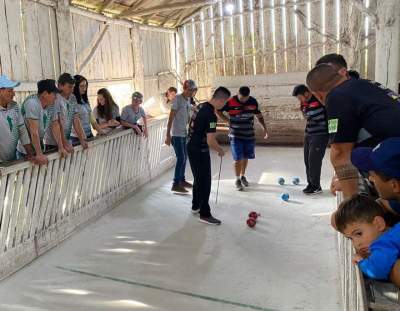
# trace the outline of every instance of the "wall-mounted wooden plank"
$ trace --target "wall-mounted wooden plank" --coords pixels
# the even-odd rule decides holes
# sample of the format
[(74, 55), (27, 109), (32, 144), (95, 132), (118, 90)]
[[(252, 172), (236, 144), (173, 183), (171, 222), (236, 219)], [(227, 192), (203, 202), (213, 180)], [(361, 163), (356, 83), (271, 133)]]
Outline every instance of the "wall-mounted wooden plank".
[(58, 0), (58, 4), (56, 12), (57, 22), (58, 38), (63, 38), (59, 40), (60, 66), (61, 72), (76, 72), (76, 51), (73, 47), (75, 46), (74, 37), (73, 35), (64, 35), (67, 34), (72, 34), (74, 30), (72, 23), (72, 18), (70, 8), (69, 1), (63, 0)]
[(5, 0), (0, 0), (0, 29), (3, 29), (0, 32), (0, 74), (10, 76), (8, 77), (13, 78), (12, 66), (11, 59), (11, 55), (9, 39), (9, 31), (7, 21), (8, 17), (7, 16), (6, 9)]
[(6, 7), (7, 21), (9, 32), (12, 31), (12, 35), (9, 33), (9, 39), (11, 54), (11, 59), (12, 71), (13, 73), (12, 78), (16, 80), (27, 80), (27, 73), (24, 44), (23, 35), (23, 30), (21, 16), (21, 1), (9, 0), (5, 0)]
[(58, 40), (57, 36), (53, 38), (53, 35), (57, 33), (54, 31), (55, 23), (54, 16), (55, 18), (54, 8), (39, 4), (36, 4), (36, 11), (38, 27), (39, 35), (41, 64), (42, 66), (42, 78), (48, 78), (57, 79), (59, 75), (59, 65), (58, 42), (54, 40)]
[[(25, 55), (27, 64), (27, 74), (28, 80), (35, 81), (41, 80), (44, 75), (42, 69), (45, 66), (42, 63), (41, 49), (42, 41), (42, 35), (39, 31), (39, 25), (37, 7), (37, 3), (30, 1), (22, 1), (22, 15), (24, 28), (23, 28), (25, 43), (25, 47), (26, 51)], [(42, 43), (45, 45), (45, 42)]]

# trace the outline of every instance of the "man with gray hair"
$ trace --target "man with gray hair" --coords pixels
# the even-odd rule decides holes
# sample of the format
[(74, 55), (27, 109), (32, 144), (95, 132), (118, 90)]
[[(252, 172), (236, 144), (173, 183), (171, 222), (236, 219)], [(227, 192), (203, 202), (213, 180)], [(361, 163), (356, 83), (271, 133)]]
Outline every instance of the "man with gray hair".
[[(148, 137), (147, 124), (147, 120), (145, 112), (141, 105), (143, 101), (143, 95), (139, 92), (135, 91), (132, 95), (132, 104), (127, 106), (122, 109), (121, 120), (121, 125), (127, 128), (132, 128), (138, 135), (142, 135), (147, 138)], [(138, 124), (139, 119), (143, 119), (144, 128)]]
[(184, 193), (189, 192), (184, 188), (192, 188), (192, 185), (185, 180), (185, 173), (187, 158), (187, 147), (186, 149), (188, 131), (187, 130), (192, 107), (191, 103), (191, 99), (197, 91), (197, 84), (192, 80), (186, 80), (183, 85), (183, 91), (181, 94), (177, 95), (172, 104), (167, 127), (167, 133), (165, 143), (168, 146), (172, 144), (177, 158), (172, 188), (171, 190), (175, 192)]

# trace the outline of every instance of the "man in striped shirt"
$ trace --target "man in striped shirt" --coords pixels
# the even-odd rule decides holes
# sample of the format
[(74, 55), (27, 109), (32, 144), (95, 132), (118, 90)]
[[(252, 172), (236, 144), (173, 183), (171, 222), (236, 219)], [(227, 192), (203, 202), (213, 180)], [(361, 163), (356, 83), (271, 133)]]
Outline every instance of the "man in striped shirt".
[(322, 162), (329, 139), (326, 111), (325, 107), (314, 97), (305, 85), (299, 85), (294, 88), (292, 96), (293, 95), (299, 100), (302, 112), (307, 121), (305, 130), (304, 149), (304, 160), (306, 168), (306, 172), (308, 185), (303, 191), (306, 195), (314, 195), (322, 192), (320, 181)]
[[(236, 181), (235, 183), (237, 190), (242, 191), (244, 186), (248, 188), (249, 184), (245, 176), (248, 160), (249, 159), (255, 159), (255, 139), (254, 116), (255, 115), (262, 126), (264, 131), (264, 139), (268, 138), (266, 126), (262, 114), (259, 109), (258, 103), (256, 99), (250, 95), (250, 90), (248, 86), (244, 86), (239, 89), (239, 94), (230, 99), (221, 110), (217, 111), (218, 117), (228, 123), (229, 123), (230, 131), (229, 135), (231, 148), (234, 162), (236, 177)], [(223, 114), (225, 112), (229, 114), (229, 119)]]

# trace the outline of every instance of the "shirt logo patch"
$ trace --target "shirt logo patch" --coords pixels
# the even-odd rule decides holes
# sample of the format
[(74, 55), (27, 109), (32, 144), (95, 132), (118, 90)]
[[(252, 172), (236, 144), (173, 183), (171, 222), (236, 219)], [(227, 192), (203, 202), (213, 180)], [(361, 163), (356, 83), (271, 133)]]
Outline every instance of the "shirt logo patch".
[(328, 130), (329, 134), (333, 133), (337, 133), (338, 127), (338, 119), (330, 119), (328, 123)]
[(210, 127), (211, 129), (216, 128), (217, 123), (215, 122), (210, 122)]
[(7, 116), (7, 119), (9, 127), (11, 132), (13, 131), (13, 125), (12, 118), (9, 116)]

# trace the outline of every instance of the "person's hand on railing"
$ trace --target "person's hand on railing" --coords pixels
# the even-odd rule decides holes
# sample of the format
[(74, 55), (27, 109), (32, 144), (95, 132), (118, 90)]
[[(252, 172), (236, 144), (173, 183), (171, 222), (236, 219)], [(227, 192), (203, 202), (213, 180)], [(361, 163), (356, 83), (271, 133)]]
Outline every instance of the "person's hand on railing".
[(221, 157), (223, 157), (225, 154), (224, 150), (221, 148), (222, 149), (218, 150), (218, 155)]
[(172, 139), (170, 134), (167, 134), (165, 141), (165, 143), (168, 147), (169, 146), (171, 145), (171, 141)]
[(147, 139), (148, 137), (148, 132), (146, 127), (143, 132), (144, 137)]
[(118, 120), (112, 119), (108, 121), (108, 126), (112, 127), (116, 127), (120, 125), (120, 122), (116, 121)]
[(101, 129), (98, 129), (97, 132), (98, 137), (99, 136), (103, 136), (107, 134)]
[(43, 154), (39, 154), (41, 155), (36, 155), (33, 160), (34, 163), (38, 165), (44, 165), (48, 163), (48, 157)]
[(362, 260), (364, 259), (361, 255), (356, 253), (353, 257), (352, 262), (353, 264), (357, 264)]
[[(64, 145), (64, 149), (65, 149), (67, 153), (72, 154), (74, 153), (74, 148), (71, 144), (67, 143)], [(60, 155), (61, 155), (61, 154), (59, 151)]]
[(82, 147), (84, 150), (88, 149), (88, 144), (86, 140), (84, 140), (80, 142)]
[(64, 148), (60, 148), (59, 147), (58, 152), (61, 158), (66, 157), (69, 155), (68, 151)]

